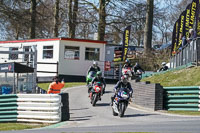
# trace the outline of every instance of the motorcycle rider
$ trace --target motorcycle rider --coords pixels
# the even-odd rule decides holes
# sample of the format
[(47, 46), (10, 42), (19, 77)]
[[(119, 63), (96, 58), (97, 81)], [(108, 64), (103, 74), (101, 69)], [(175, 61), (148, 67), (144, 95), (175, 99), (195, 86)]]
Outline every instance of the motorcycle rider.
[(168, 70), (168, 65), (167, 67), (166, 62), (162, 62), (161, 66), (162, 65), (163, 66), (159, 69), (159, 73), (160, 71), (164, 71)]
[(58, 76), (56, 76), (53, 78), (53, 82), (51, 83), (50, 84), (48, 88), (47, 94), (56, 94), (60, 93), (62, 88), (63, 88), (65, 84), (64, 79), (62, 79), (61, 83), (60, 80)]
[(90, 67), (88, 70), (87, 74), (89, 74), (90, 70), (91, 71), (97, 72), (100, 71), (100, 67), (99, 67), (97, 62), (95, 61), (93, 61), (93, 65), (91, 66)]
[(118, 81), (114, 88), (114, 90), (115, 94), (112, 96), (111, 97), (111, 106), (113, 106), (113, 103), (114, 99), (117, 95), (120, 88), (123, 88), (128, 89), (129, 94), (130, 92), (130, 97), (132, 97), (133, 90), (131, 86), (130, 82), (128, 82), (128, 77), (129, 76), (125, 75), (123, 76), (122, 76), (120, 81)]
[[(92, 79), (91, 83), (92, 85), (96, 82), (99, 82), (103, 84), (105, 86), (103, 86), (101, 95), (103, 95), (105, 92), (106, 83), (104, 78), (102, 77), (102, 73), (103, 72), (99, 71), (97, 72), (97, 76)], [(90, 92), (92, 88), (92, 86), (87, 89), (89, 89), (88, 92)]]
[(134, 73), (136, 74), (138, 70), (140, 70), (145, 73), (144, 69), (139, 65), (140, 64), (136, 62), (134, 66)]
[(133, 66), (132, 65), (129, 60), (130, 59), (126, 59), (125, 62), (124, 66), (122, 67), (125, 69), (131, 68), (131, 70)]

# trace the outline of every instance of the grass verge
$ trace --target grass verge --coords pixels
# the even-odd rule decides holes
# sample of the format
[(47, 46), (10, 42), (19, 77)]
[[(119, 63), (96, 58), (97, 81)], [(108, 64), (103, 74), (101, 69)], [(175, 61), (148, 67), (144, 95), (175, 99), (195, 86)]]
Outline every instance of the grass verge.
[(167, 111), (167, 113), (175, 114), (182, 115), (187, 115), (196, 116), (200, 116), (200, 112), (194, 111)]
[(155, 75), (147, 78), (142, 79), (141, 81), (150, 81), (152, 83), (159, 83), (163, 86), (167, 87), (172, 86), (200, 86), (200, 67), (195, 67), (191, 68), (188, 68), (180, 70), (172, 71), (164, 73), (159, 75)]
[[(74, 87), (75, 86), (86, 85), (86, 83), (84, 82), (69, 82), (65, 83), (64, 89), (65, 88)], [(46, 90), (48, 90), (49, 84), (51, 83), (38, 83), (38, 86), (43, 89)]]
[(42, 124), (32, 124), (18, 123), (0, 123), (0, 131), (4, 131), (15, 130), (20, 130), (27, 129), (38, 128), (43, 127), (48, 125)]

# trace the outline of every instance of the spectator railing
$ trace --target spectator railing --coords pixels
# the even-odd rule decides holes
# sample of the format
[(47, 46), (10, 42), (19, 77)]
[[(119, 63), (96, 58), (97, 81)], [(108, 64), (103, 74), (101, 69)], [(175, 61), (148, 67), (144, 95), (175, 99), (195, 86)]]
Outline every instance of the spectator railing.
[(197, 66), (198, 64), (198, 62), (200, 58), (200, 38), (197, 38), (191, 42), (187, 44), (183, 47), (179, 48), (179, 52), (178, 52), (173, 56), (171, 56), (170, 61), (170, 68), (175, 68), (179, 66), (185, 65), (189, 63), (195, 62)]

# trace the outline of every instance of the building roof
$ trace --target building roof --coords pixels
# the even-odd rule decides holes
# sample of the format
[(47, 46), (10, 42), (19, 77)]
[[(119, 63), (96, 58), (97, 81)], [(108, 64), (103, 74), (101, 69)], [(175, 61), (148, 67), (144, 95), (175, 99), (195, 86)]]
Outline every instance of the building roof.
[(106, 41), (93, 40), (85, 39), (79, 39), (65, 38), (48, 38), (46, 39), (35, 39), (23, 40), (19, 40), (5, 41), (0, 41), (0, 43), (19, 43), (30, 42), (34, 42), (49, 41), (55, 41), (59, 40), (72, 41), (84, 42), (93, 43), (97, 43), (106, 44)]

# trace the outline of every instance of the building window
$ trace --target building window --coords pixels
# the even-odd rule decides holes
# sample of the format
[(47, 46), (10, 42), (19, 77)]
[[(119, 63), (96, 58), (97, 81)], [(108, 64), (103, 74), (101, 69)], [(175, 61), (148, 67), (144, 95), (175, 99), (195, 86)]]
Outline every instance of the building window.
[[(18, 58), (18, 54), (14, 54), (10, 53), (9, 56), (9, 60), (17, 60)], [(9, 50), (10, 52), (14, 51), (18, 51), (18, 48), (12, 47), (10, 47)]]
[[(27, 61), (30, 62), (28, 61), (33, 61), (33, 54), (24, 54), (24, 59), (22, 60)], [(23, 49), (24, 52), (32, 52), (31, 46), (24, 46)]]
[(86, 48), (85, 51), (85, 60), (92, 60), (99, 61), (100, 53), (100, 49), (98, 48)]
[(65, 46), (64, 57), (65, 59), (78, 60), (79, 60), (79, 50), (80, 52), (79, 47), (69, 46)]
[(53, 57), (53, 46), (43, 46), (43, 59), (52, 59)]

